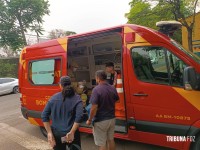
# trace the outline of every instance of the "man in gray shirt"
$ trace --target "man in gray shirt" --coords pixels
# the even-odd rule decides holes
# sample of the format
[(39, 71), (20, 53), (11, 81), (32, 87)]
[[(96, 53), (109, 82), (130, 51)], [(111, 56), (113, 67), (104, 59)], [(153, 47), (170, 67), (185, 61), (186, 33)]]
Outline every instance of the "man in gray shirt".
[(108, 150), (114, 150), (115, 148), (114, 136), (115, 118), (115, 102), (120, 99), (115, 88), (106, 82), (106, 75), (105, 71), (101, 70), (100, 70), (96, 72), (96, 81), (98, 84), (93, 90), (91, 95), (90, 102), (92, 105), (89, 118), (87, 121), (88, 126), (89, 125), (93, 122), (93, 132), (95, 144), (99, 147), (99, 150), (106, 150), (108, 147)]

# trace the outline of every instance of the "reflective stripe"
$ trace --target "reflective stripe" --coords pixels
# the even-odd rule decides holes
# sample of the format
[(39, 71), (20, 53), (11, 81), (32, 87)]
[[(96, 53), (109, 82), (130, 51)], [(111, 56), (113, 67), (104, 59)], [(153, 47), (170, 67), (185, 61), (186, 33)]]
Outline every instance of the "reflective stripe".
[(119, 93), (123, 93), (123, 88), (116, 88), (118, 94)]
[(117, 84), (122, 84), (122, 79), (117, 79)]
[(29, 117), (28, 119), (30, 123), (34, 125), (39, 126), (39, 125), (35, 120), (34, 118)]

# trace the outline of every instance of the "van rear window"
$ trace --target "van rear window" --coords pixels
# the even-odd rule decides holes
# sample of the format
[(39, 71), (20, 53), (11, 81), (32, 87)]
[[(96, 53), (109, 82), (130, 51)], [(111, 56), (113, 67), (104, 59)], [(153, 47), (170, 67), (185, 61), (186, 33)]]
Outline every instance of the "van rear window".
[(29, 63), (29, 80), (32, 84), (39, 85), (47, 85), (58, 84), (61, 74), (61, 59), (55, 58), (57, 59), (49, 59), (43, 60), (33, 61)]

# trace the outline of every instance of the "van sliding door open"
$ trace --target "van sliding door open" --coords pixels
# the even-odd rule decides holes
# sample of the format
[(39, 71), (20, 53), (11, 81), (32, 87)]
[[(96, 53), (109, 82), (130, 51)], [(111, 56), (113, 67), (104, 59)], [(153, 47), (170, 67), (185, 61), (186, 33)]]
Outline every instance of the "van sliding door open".
[[(68, 59), (68, 65), (67, 72), (70, 77), (73, 78), (73, 86), (75, 87), (76, 91), (81, 97), (83, 101), (84, 107), (86, 108), (85, 115), (85, 121), (87, 118), (87, 114), (88, 114), (87, 110), (89, 106), (89, 101), (92, 90), (96, 85), (95, 76), (95, 72), (98, 70), (105, 70), (105, 64), (109, 62), (114, 63), (114, 69), (117, 73), (117, 82), (116, 87), (118, 94), (120, 98), (119, 102), (117, 102), (115, 110), (116, 120), (116, 129), (115, 127), (116, 132), (125, 133), (126, 131), (126, 118), (124, 97), (123, 82), (122, 59), (122, 50), (123, 52), (122, 45), (121, 28), (110, 31), (102, 32), (79, 37), (75, 37), (71, 39), (69, 39), (67, 55)], [(87, 127), (84, 120), (81, 126)]]

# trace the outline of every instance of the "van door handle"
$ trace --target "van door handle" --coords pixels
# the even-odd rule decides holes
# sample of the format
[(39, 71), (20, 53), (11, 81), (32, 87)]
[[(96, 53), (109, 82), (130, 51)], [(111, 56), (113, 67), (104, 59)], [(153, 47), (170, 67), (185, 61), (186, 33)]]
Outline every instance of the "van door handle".
[(148, 94), (142, 93), (136, 93), (132, 95), (135, 96), (144, 96), (144, 97), (148, 96)]

